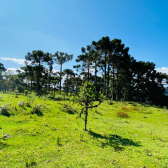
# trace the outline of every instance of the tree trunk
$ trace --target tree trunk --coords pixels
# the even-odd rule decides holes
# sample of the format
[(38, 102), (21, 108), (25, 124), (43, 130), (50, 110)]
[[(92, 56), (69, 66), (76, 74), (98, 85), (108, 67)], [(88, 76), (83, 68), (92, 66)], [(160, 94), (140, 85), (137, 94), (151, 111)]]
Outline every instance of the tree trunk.
[(108, 74), (107, 83), (107, 97), (109, 97), (109, 75), (110, 71), (109, 62), (108, 64), (108, 72), (107, 76)]
[(88, 79), (87, 79), (89, 83), (89, 62), (88, 64)]
[(62, 72), (62, 65), (61, 63), (60, 70), (60, 86), (59, 91), (60, 89), (60, 96), (61, 94), (61, 84)]
[(138, 70), (138, 75), (137, 80), (138, 78), (137, 85), (137, 102), (139, 102), (139, 72)]
[(88, 112), (88, 108), (86, 108), (85, 115), (85, 131), (87, 131), (87, 120)]
[(69, 80), (67, 76), (67, 95), (68, 97), (69, 87)]
[(105, 67), (104, 65), (105, 70), (104, 79), (104, 84), (103, 95), (106, 95), (106, 52), (104, 55), (105, 63)]
[(49, 72), (49, 94), (50, 92), (50, 84), (51, 74)]
[(112, 100), (114, 100), (114, 64), (113, 66), (113, 83), (112, 96)]
[(97, 66), (95, 62), (95, 91), (97, 91)]

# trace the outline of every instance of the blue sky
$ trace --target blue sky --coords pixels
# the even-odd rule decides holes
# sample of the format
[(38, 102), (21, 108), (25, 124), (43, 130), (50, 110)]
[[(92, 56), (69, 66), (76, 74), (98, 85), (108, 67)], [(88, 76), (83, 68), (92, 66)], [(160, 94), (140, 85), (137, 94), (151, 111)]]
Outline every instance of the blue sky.
[[(68, 52), (66, 53), (75, 55), (72, 61), (62, 66), (65, 68), (72, 68), (75, 62), (77, 55), (81, 54), (81, 47), (85, 47), (94, 40), (96, 41), (105, 36), (109, 36), (111, 40), (115, 38), (121, 39), (125, 46), (130, 48), (129, 54), (139, 61), (148, 61), (156, 63), (156, 68), (160, 71), (168, 73), (168, 23), (168, 0), (84, 0), (14, 0), (0, 0), (0, 62), (3, 63), (6, 68), (17, 68), (21, 67), (27, 52), (31, 52), (34, 50), (42, 50), (53, 54), (57, 51)], [(58, 70), (59, 66), (53, 67)]]

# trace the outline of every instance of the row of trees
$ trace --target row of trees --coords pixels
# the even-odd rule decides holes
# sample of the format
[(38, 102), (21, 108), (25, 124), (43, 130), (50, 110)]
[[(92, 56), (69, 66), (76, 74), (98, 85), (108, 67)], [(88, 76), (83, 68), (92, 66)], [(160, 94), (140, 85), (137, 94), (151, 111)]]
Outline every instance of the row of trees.
[[(62, 69), (63, 64), (73, 59), (73, 56), (63, 52), (56, 52), (55, 54), (45, 53), (39, 50), (27, 53), (25, 57), (25, 66), (18, 70), (18, 75), (11, 74), (11, 72), (7, 72), (1, 73), (1, 82), (0, 87), (1, 91), (7, 91), (17, 89), (21, 92), (25, 90), (36, 91), (37, 95), (41, 95), (59, 90), (60, 95), (62, 90), (64, 90), (66, 94), (73, 93), (78, 94), (80, 86), (85, 82), (90, 82), (95, 84), (95, 91), (100, 91), (108, 98), (114, 100), (126, 100), (146, 102), (150, 102), (167, 105), (167, 101), (164, 95), (165, 90), (162, 84), (167, 83), (168, 75), (155, 71), (155, 64), (151, 62), (136, 61), (129, 53), (129, 48), (124, 45), (120, 39), (114, 39), (112, 40), (108, 37), (103, 37), (98, 41), (92, 41), (91, 44), (81, 48), (82, 54), (77, 56), (76, 65), (73, 66), (74, 70), (68, 69)], [(54, 64), (60, 64), (60, 72), (54, 71)], [(6, 70), (0, 64), (1, 72)], [(64, 84), (60, 83), (64, 77)]]

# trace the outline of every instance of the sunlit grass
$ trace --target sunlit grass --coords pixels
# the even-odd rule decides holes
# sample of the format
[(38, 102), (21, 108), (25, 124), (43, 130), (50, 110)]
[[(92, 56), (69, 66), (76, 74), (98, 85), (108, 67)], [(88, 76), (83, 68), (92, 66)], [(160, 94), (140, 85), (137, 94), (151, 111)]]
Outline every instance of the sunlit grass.
[[(140, 168), (144, 166), (148, 168), (152, 168), (156, 167), (160, 168), (168, 166), (168, 111), (166, 108), (144, 105), (132, 102), (114, 102), (110, 103), (107, 101), (104, 102), (96, 109), (89, 110), (88, 123), (88, 132), (84, 131), (84, 117), (76, 119), (81, 106), (73, 104), (68, 101), (57, 101), (46, 99), (47, 98), (40, 99), (36, 97), (30, 105), (31, 106), (23, 106), (21, 101), (30, 101), (26, 97), (19, 95), (17, 99), (14, 95), (0, 94), (0, 106), (2, 106), (6, 103), (11, 103), (9, 112), (10, 116), (0, 115), (0, 167), (29, 167), (33, 166), (40, 167), (61, 167), (59, 168), (66, 167), (72, 168), (77, 167), (119, 167)], [(38, 104), (45, 105), (45, 108), (40, 108), (40, 113), (32, 113), (32, 109)], [(117, 112), (122, 111), (130, 116), (128, 118), (121, 118), (117, 116)], [(9, 138), (4, 137), (9, 134)], [(19, 101), (22, 106), (19, 107)]]

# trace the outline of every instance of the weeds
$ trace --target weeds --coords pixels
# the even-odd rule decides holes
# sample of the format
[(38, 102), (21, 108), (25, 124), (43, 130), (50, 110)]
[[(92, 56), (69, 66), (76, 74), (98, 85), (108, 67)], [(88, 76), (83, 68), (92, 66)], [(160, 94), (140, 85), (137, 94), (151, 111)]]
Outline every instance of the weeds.
[(58, 146), (62, 146), (61, 142), (61, 138), (58, 136), (56, 141)]
[(26, 159), (26, 168), (28, 168), (32, 167), (37, 166), (37, 162), (36, 164), (34, 157), (30, 157), (29, 159)]

